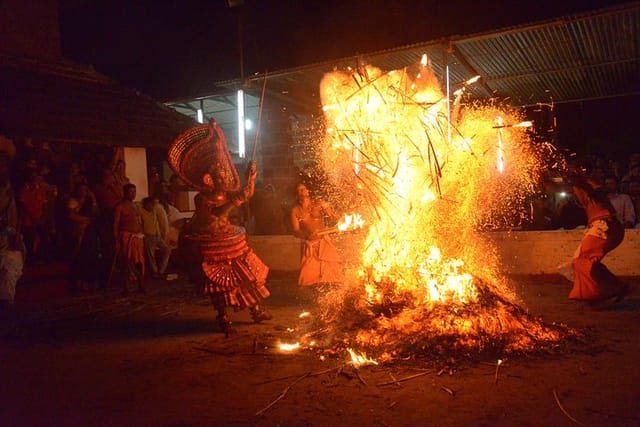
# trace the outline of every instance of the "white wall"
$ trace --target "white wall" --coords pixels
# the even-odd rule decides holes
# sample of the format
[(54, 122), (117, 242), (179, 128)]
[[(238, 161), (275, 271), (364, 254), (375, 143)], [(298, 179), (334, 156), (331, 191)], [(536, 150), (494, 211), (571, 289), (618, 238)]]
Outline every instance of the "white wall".
[(148, 196), (148, 177), (147, 166), (146, 149), (142, 147), (124, 147), (125, 174), (129, 179), (132, 184), (136, 185), (136, 200), (138, 201)]
[[(502, 259), (505, 272), (516, 274), (550, 274), (557, 273), (557, 266), (563, 262), (570, 260), (583, 235), (583, 230), (555, 230), (551, 231), (527, 231), (486, 233), (487, 237), (494, 242)], [(249, 236), (249, 244), (261, 259), (273, 270), (282, 270), (286, 271), (299, 269), (300, 251), (300, 240), (291, 236)], [(626, 230), (624, 242), (617, 248), (605, 257), (603, 262), (614, 274), (626, 276), (640, 276), (640, 229)], [(339, 248), (343, 245), (348, 245), (354, 239), (343, 239), (339, 237), (333, 240)]]
[[(584, 234), (583, 230), (554, 230), (550, 231), (510, 232), (497, 232), (487, 234), (495, 243), (506, 271), (521, 274), (544, 274), (557, 272), (556, 267), (561, 263), (571, 259)], [(606, 256), (602, 262), (616, 275), (634, 276), (640, 275), (640, 229), (626, 229), (623, 243)]]

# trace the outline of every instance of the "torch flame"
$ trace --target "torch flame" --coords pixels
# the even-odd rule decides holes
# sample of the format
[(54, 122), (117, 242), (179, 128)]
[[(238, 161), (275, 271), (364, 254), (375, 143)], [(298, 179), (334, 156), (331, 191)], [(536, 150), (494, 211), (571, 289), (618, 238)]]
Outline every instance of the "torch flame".
[(360, 214), (355, 213), (353, 214), (346, 214), (342, 220), (336, 225), (339, 231), (342, 232), (349, 230), (356, 230), (362, 228), (365, 222)]

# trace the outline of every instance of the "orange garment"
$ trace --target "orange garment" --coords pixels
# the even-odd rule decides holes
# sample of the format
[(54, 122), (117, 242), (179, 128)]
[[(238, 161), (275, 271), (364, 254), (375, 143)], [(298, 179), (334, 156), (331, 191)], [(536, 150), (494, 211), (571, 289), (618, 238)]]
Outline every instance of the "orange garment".
[(624, 285), (600, 262), (606, 254), (620, 245), (624, 237), (624, 227), (615, 217), (614, 211), (608, 200), (591, 187), (587, 182), (575, 184), (572, 191), (587, 213), (589, 225), (578, 250), (578, 255), (573, 261), (573, 270), (574, 274), (573, 287), (569, 295), (569, 299), (598, 301), (610, 298), (619, 295)]
[(344, 279), (342, 271), (342, 266), (340, 257), (335, 247), (331, 241), (327, 236), (314, 240), (305, 240), (302, 242), (301, 255), (301, 267), (297, 285), (304, 286), (308, 286), (316, 284), (337, 283), (342, 283)]
[(136, 278), (136, 272), (143, 276), (145, 272), (144, 237), (143, 233), (134, 233), (121, 231), (120, 234), (120, 240), (121, 254), (126, 258), (130, 279), (135, 280)]
[(587, 300), (604, 300), (618, 295), (621, 291), (623, 286), (617, 278), (607, 268), (601, 261), (606, 254), (615, 248), (622, 242), (624, 235), (624, 227), (617, 220), (613, 219), (608, 222), (605, 238), (587, 233), (581, 243), (578, 257), (573, 261), (574, 279), (574, 284), (569, 296), (570, 299)]

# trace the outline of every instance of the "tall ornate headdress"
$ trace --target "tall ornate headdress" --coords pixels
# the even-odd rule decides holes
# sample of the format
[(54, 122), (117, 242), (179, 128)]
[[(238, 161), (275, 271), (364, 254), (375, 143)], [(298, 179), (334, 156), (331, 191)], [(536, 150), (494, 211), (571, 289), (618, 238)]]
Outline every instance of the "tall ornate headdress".
[[(176, 138), (168, 149), (168, 162), (173, 171), (189, 186), (200, 191), (222, 190), (228, 192), (238, 191), (240, 187), (240, 181), (237, 171), (230, 155), (224, 135), (216, 121), (212, 120), (207, 124), (197, 125), (185, 131)], [(223, 188), (217, 188), (213, 185), (207, 185), (202, 179), (207, 173), (211, 174), (216, 168), (220, 171), (223, 178)]]

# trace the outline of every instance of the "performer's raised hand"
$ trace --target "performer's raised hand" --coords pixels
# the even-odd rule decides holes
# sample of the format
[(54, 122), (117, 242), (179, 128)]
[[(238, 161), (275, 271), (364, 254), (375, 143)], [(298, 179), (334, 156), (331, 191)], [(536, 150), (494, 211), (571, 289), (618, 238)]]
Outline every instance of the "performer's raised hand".
[(253, 177), (254, 176), (257, 174), (257, 167), (256, 162), (252, 160), (252, 161), (249, 162), (247, 171), (248, 175)]

